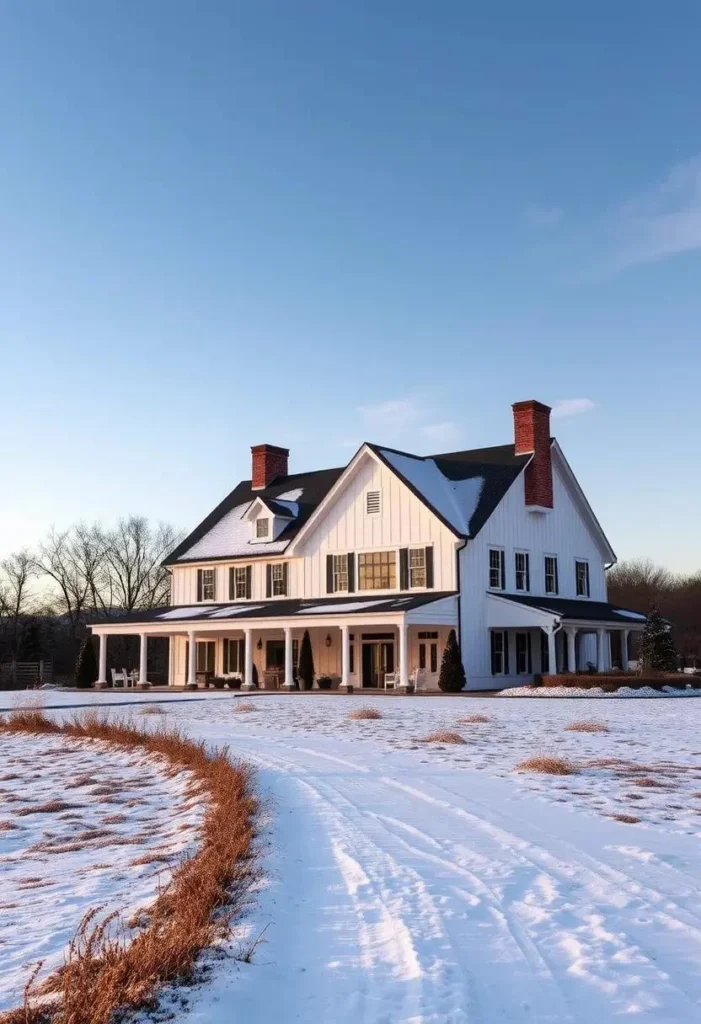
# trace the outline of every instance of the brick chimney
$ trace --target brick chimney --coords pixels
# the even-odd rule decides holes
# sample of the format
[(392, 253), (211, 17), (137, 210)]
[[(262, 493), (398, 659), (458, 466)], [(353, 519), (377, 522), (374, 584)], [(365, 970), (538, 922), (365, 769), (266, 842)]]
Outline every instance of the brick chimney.
[(251, 446), (252, 464), (252, 490), (265, 489), (275, 478), (288, 475), (288, 464), (289, 450), (284, 448), (266, 444)]
[(533, 453), (533, 458), (527, 467), (525, 473), (525, 502), (527, 506), (537, 506), (543, 508), (553, 508), (553, 488), (550, 429), (550, 418), (551, 408), (535, 400), (528, 400), (513, 404), (515, 455)]

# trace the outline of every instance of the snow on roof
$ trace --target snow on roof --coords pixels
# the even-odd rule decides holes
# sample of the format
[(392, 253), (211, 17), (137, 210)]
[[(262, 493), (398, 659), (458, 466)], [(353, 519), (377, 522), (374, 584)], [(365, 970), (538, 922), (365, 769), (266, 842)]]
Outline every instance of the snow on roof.
[(435, 510), (460, 534), (470, 535), (470, 522), (477, 508), (484, 486), (485, 481), (483, 476), (476, 476), (454, 481), (448, 479), (440, 470), (434, 459), (408, 455), (385, 449), (380, 450), (385, 460), (418, 491)]
[(614, 612), (614, 614), (627, 618), (635, 619), (640, 620), (645, 620), (646, 616), (642, 614), (630, 611), (621, 610), (617, 609), (612, 609)]
[(190, 560), (198, 558), (207, 559), (211, 558), (243, 556), (254, 551), (260, 554), (264, 552), (274, 554), (284, 551), (290, 541), (252, 542), (251, 524), (243, 517), (250, 506), (250, 501), (237, 506), (225, 515), (199, 540), (179, 556), (178, 561)]
[(227, 618), (246, 613), (250, 614), (252, 612), (260, 609), (265, 606), (260, 604), (247, 604), (234, 607), (230, 605), (217, 609), (209, 614), (209, 618)]
[(158, 618), (164, 620), (177, 619), (201, 616), (203, 609), (202, 605), (196, 607), (178, 608), (168, 611), (158, 615)]
[(324, 605), (315, 605), (299, 609), (302, 614), (316, 614), (346, 612), (352, 612), (361, 611), (372, 607), (376, 608), (394, 600), (393, 598), (381, 599), (354, 601), (350, 601), (342, 604)]

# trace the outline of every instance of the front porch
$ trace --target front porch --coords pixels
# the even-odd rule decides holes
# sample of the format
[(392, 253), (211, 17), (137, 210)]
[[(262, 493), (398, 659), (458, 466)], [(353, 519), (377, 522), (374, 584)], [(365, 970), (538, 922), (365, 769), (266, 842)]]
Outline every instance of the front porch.
[(420, 601), (415, 598), (389, 598), (348, 602), (288, 602), (292, 615), (267, 614), (266, 606), (231, 605), (160, 610), (139, 621), (137, 617), (92, 627), (100, 642), (98, 686), (109, 686), (107, 637), (117, 635), (139, 635), (140, 642), (138, 685), (148, 687), (148, 644), (151, 637), (169, 638), (168, 686), (193, 688), (206, 685), (213, 678), (238, 681), (243, 689), (296, 689), (299, 652), (305, 631), (309, 630), (315, 671), (314, 689), (322, 685), (340, 689), (398, 689), (437, 692), (441, 660), (449, 631), (457, 625), (457, 608), (453, 596), (431, 595)]

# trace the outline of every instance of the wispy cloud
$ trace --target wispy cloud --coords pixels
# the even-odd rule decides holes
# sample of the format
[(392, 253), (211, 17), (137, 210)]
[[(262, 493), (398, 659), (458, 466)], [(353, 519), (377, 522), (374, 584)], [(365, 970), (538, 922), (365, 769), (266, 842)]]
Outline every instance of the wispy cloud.
[(610, 217), (609, 226), (613, 242), (615, 264), (620, 268), (655, 261), (671, 255), (701, 248), (701, 155), (672, 167), (663, 181), (654, 187), (620, 205)]
[(446, 450), (460, 439), (460, 429), (455, 422), (439, 418), (440, 414), (434, 403), (419, 395), (409, 395), (399, 398), (387, 399), (373, 404), (360, 406), (357, 410), (364, 429), (369, 439), (383, 440), (410, 447), (411, 445), (435, 450), (442, 447)]
[(527, 221), (531, 226), (538, 227), (551, 227), (557, 224), (563, 219), (564, 213), (560, 207), (554, 206), (542, 206), (532, 203), (527, 206), (525, 213)]
[(594, 409), (595, 403), (589, 398), (558, 399), (552, 406), (552, 416), (559, 419), (571, 417), (583, 414), (589, 412)]

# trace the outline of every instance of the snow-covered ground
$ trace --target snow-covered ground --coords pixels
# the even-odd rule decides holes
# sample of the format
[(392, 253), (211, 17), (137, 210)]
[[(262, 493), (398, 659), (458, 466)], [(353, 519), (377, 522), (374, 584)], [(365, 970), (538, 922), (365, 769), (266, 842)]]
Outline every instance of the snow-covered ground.
[(34, 963), (44, 961), (42, 976), (62, 963), (63, 953), (86, 910), (102, 905), (105, 914), (120, 909), (127, 920), (137, 909), (151, 902), (181, 853), (195, 844), (203, 809), (187, 795), (188, 773), (169, 778), (163, 759), (97, 742), (57, 736), (0, 735), (0, 1011), (20, 1003), (25, 982)]
[[(213, 958), (210, 980), (191, 991), (189, 1009), (177, 1008), (182, 1024), (227, 1024), (232, 1018), (258, 1022), (426, 1022), (604, 1024), (623, 1018), (665, 1024), (701, 1021), (701, 738), (701, 703), (683, 700), (556, 701), (261, 694), (168, 704), (167, 715), (195, 737), (225, 744), (259, 768), (258, 782), (270, 813), (270, 841), (265, 848), (266, 883), (239, 939), (247, 940), (265, 930), (252, 964)], [(569, 758), (581, 769), (575, 775), (552, 777), (515, 771), (520, 760), (539, 754)], [(421, 739), (437, 730), (456, 731), (466, 742), (459, 745), (424, 743)], [(583, 719), (601, 721), (608, 732), (566, 732), (568, 724)], [(360, 707), (377, 708), (382, 719), (352, 722), (347, 715)], [(469, 724), (461, 718), (483, 713), (489, 721)], [(614, 814), (638, 817), (637, 825), (615, 821)], [(255, 711), (235, 711), (247, 702)]]

